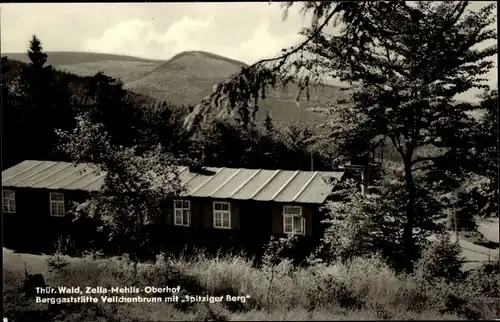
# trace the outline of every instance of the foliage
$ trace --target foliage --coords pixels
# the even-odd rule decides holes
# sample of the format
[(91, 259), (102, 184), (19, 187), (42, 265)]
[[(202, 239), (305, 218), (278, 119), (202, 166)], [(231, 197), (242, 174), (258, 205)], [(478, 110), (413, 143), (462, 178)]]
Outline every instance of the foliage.
[(59, 236), (54, 245), (55, 250), (53, 254), (47, 258), (47, 264), (50, 271), (55, 270), (59, 272), (64, 268), (68, 266), (70, 262), (63, 256), (67, 255), (68, 247), (69, 249), (72, 245), (69, 237), (64, 238), (63, 236)]
[(93, 195), (91, 199), (79, 205), (74, 211), (77, 216), (97, 217), (102, 220), (105, 231), (109, 233), (112, 240), (117, 240), (122, 252), (130, 252), (134, 260), (139, 254), (143, 254), (156, 249), (152, 226), (167, 215), (165, 202), (175, 196), (179, 196), (183, 191), (180, 185), (174, 158), (164, 153), (161, 145), (140, 154), (136, 152), (135, 147), (129, 148), (113, 145), (107, 132), (102, 123), (91, 123), (89, 114), (85, 114), (78, 117), (77, 127), (71, 132), (59, 132), (62, 139), (62, 150), (70, 156), (75, 163), (86, 162), (94, 162), (97, 171), (105, 176), (104, 185), (99, 192)]
[[(54, 128), (70, 129), (74, 123), (74, 114), (70, 106), (71, 89), (68, 78), (55, 72), (51, 66), (45, 66), (47, 56), (42, 50), (42, 44), (37, 37), (33, 36), (27, 54), (31, 63), (27, 65), (18, 65), (11, 71), (7, 70), (9, 63), (6, 57), (2, 59), (3, 72), (8, 72), (2, 75), (2, 97), (2, 109), (5, 117), (4, 121), (7, 144), (3, 151), (8, 155), (6, 162), (9, 164), (27, 159), (43, 159), (56, 158), (60, 157), (52, 152), (57, 141), (57, 137), (54, 132)], [(23, 146), (22, 152), (18, 151), (19, 146)]]
[[(243, 63), (205, 52), (182, 52), (167, 61), (157, 60), (150, 60), (133, 57), (106, 54), (73, 52), (56, 52), (48, 51), (47, 64), (51, 64), (55, 69), (83, 77), (92, 76), (99, 72), (125, 82), (124, 88), (135, 96), (146, 96), (156, 100), (163, 100), (167, 98), (168, 102), (179, 106), (186, 105), (196, 105), (212, 90), (212, 86), (239, 71)], [(293, 86), (286, 91), (277, 90), (271, 93), (268, 100), (262, 102), (256, 121), (260, 122), (265, 120), (267, 110), (271, 111), (275, 121), (279, 123), (287, 123), (295, 121), (300, 121), (306, 124), (316, 125), (322, 123), (322, 116), (308, 112), (307, 108), (318, 104), (307, 102), (299, 107), (295, 107), (295, 97)], [(326, 101), (338, 95), (339, 88), (334, 86), (323, 86), (317, 96), (317, 100)], [(6, 53), (9, 59), (24, 62), (29, 61), (28, 57), (22, 54)], [(291, 114), (290, 107), (295, 108)]]
[[(403, 236), (406, 209), (404, 183), (401, 179), (403, 175), (401, 169), (387, 169), (373, 185), (372, 190), (377, 192), (364, 196), (358, 191), (355, 181), (350, 180), (340, 183), (333, 196), (334, 200), (327, 203), (326, 208), (329, 217), (324, 221), (327, 225), (323, 242), (334, 258), (345, 260), (360, 256), (368, 256), (377, 252), (392, 267), (397, 270), (404, 268), (403, 255), (405, 250)], [(442, 206), (422, 179), (416, 181), (415, 222), (412, 237), (415, 241), (416, 246), (411, 258), (418, 259), (423, 249), (427, 243), (427, 239), (432, 233), (441, 231), (444, 227), (434, 223), (443, 217)]]
[(460, 161), (469, 172), (462, 178), (459, 186), (451, 195), (451, 206), (454, 212), (454, 216), (450, 218), (453, 225), (456, 217), (458, 229), (472, 232), (476, 230), (477, 226), (475, 220), (479, 217), (498, 217), (498, 120), (497, 122), (498, 104), (497, 90), (485, 91), (480, 102), (480, 112), (476, 117), (480, 120), (470, 129), (473, 146), (469, 151), (468, 157)]
[[(217, 108), (226, 113), (238, 113), (245, 122), (258, 110), (258, 101), (265, 98), (267, 87), (275, 87), (279, 79), (283, 83), (294, 81), (299, 83), (299, 96), (303, 91), (308, 98), (310, 85), (324, 81), (326, 77), (336, 77), (351, 84), (352, 98), (345, 104), (334, 105), (320, 109), (333, 115), (326, 124), (331, 130), (331, 138), (339, 147), (339, 153), (349, 158), (364, 157), (368, 151), (390, 139), (404, 163), (404, 193), (405, 213), (403, 234), (406, 269), (410, 271), (415, 247), (413, 232), (418, 215), (415, 211), (417, 197), (416, 172), (426, 172), (428, 181), (442, 180), (443, 185), (434, 188), (434, 194), (456, 187), (457, 178), (463, 171), (463, 164), (459, 160), (466, 160), (472, 145), (470, 128), (475, 126), (475, 120), (466, 113), (477, 108), (469, 104), (455, 104), (454, 96), (473, 88), (484, 88), (482, 76), (494, 65), (488, 58), (498, 53), (495, 45), (476, 49), (476, 45), (496, 39), (496, 32), (492, 29), (494, 4), (487, 5), (476, 12), (467, 11), (468, 2), (420, 2), (410, 3), (405, 1), (348, 3), (339, 1), (325, 2), (312, 2), (304, 4), (304, 12), (312, 13), (311, 25), (300, 33), (307, 39), (291, 49), (285, 49), (280, 57), (260, 61), (215, 87), (212, 95), (184, 121), (187, 126), (192, 125), (196, 115)], [(415, 155), (417, 150), (428, 146), (436, 148), (441, 153), (424, 157)], [(327, 27), (336, 26), (340, 28), (339, 35), (333, 35)]]
[(475, 129), (471, 129), (474, 134), (474, 146), (471, 150), (471, 156), (468, 160), (471, 174), (468, 179), (464, 181), (457, 197), (456, 207), (458, 210), (458, 216), (463, 217), (471, 216), (471, 214), (482, 217), (498, 217), (498, 191), (499, 187), (498, 174), (498, 110), (498, 89), (487, 91), (482, 95), (480, 107), (484, 113), (481, 117)]
[[(274, 286), (274, 282), (279, 279), (291, 269), (291, 261), (283, 261), (283, 253), (293, 247), (293, 244), (297, 242), (297, 236), (289, 234), (287, 238), (282, 238), (275, 240), (272, 236), (269, 242), (265, 247), (262, 259), (262, 268), (265, 276), (269, 283), (267, 290), (267, 301), (270, 302), (271, 296)], [(268, 311), (272, 307), (273, 303), (269, 303)], [(281, 265), (281, 269), (277, 268)]]
[[(51, 69), (51, 75), (54, 75), (53, 86), (58, 89), (64, 111), (54, 112), (52, 119), (61, 118), (56, 122), (39, 122), (40, 118), (27, 111), (26, 106), (30, 104), (29, 85), (23, 85), (21, 72), (30, 68), (28, 65), (3, 58), (2, 63), (3, 72), (2, 77), (2, 104), (4, 113), (5, 159), (3, 165), (8, 167), (26, 159), (73, 161), (57, 147), (59, 138), (54, 134), (57, 129), (68, 131), (76, 127), (75, 115), (84, 115), (88, 122), (100, 124), (107, 133), (111, 144), (128, 148), (136, 147), (136, 152), (140, 154), (161, 144), (165, 152), (174, 155), (182, 165), (228, 166), (253, 168), (278, 169), (328, 170), (333, 162), (324, 146), (316, 146), (311, 131), (302, 124), (281, 125), (268, 118), (266, 126), (257, 125), (245, 129), (232, 122), (211, 120), (203, 126), (187, 130), (182, 126), (182, 121), (193, 107), (178, 107), (166, 102), (154, 102), (127, 91), (119, 81), (102, 73), (89, 77), (81, 77)], [(46, 138), (34, 148), (18, 149), (19, 145), (27, 146), (43, 137), (42, 133), (51, 133), (50, 138)], [(36, 131), (30, 124), (36, 121), (40, 130)], [(40, 64), (45, 56), (41, 53), (41, 58), (37, 58)], [(38, 99), (36, 104), (41, 105), (46, 104)], [(86, 161), (93, 161), (91, 155)], [(49, 100), (45, 95), (42, 99)]]
[(183, 119), (188, 112), (188, 108), (184, 107), (175, 106), (166, 102), (156, 102), (142, 108), (142, 115), (141, 119), (144, 126), (139, 129), (141, 145), (145, 147), (153, 146), (159, 143), (163, 146), (166, 152), (171, 153), (180, 158), (187, 156), (192, 145), (192, 141), (193, 131), (188, 131), (181, 125)]
[(264, 128), (269, 132), (273, 132), (274, 128), (274, 126), (272, 120), (271, 115), (268, 110), (266, 117), (264, 121)]
[(315, 170), (331, 170), (331, 165), (333, 161), (329, 155), (325, 155), (324, 151), (313, 145), (314, 138), (308, 128), (295, 124), (284, 127), (280, 127), (273, 125), (273, 129), (256, 124), (247, 128), (243, 128), (236, 122), (229, 120), (214, 119), (200, 125), (191, 138), (191, 158), (199, 157), (203, 150), (203, 165), (222, 167), (226, 166), (235, 167), (271, 169), (298, 170), (310, 171), (312, 166)]
[(460, 186), (451, 193), (450, 194), (450, 212), (448, 222), (449, 229), (472, 232), (477, 230), (477, 225), (476, 221), (478, 213), (477, 211), (478, 205), (481, 194), (479, 194), (485, 178), (474, 174), (467, 175), (469, 176), (464, 176), (463, 181)]
[(498, 277), (500, 273), (499, 271), (500, 267), (500, 263), (498, 260), (497, 262), (487, 263), (483, 264), (477, 268), (472, 269), (471, 271), (467, 272), (465, 281), (471, 288), (475, 289), (475, 293), (478, 295), (488, 296), (494, 298), (500, 298), (500, 281)]
[(7, 163), (7, 167), (14, 164), (15, 160), (6, 158), (5, 155), (14, 150), (16, 134), (19, 123), (16, 119), (17, 113), (11, 92), (10, 85), (11, 84), (10, 79), (6, 76), (12, 71), (12, 66), (9, 66), (7, 57), (3, 56), (1, 58), (1, 80), (0, 78), (1, 93), (2, 119), (3, 137), (2, 148), (4, 155), (2, 158), (2, 171), (4, 168), (4, 164)]
[(460, 255), (461, 249), (458, 243), (451, 243), (449, 234), (447, 233), (437, 235), (437, 240), (431, 243), (424, 251), (416, 266), (418, 274), (421, 274), (425, 279), (430, 280), (434, 278), (443, 278), (448, 281), (459, 280), (462, 276), (461, 268), (463, 259)]
[[(394, 35), (377, 35), (376, 29), (372, 44), (364, 43), (359, 54), (351, 53), (356, 59), (356, 63), (349, 62), (347, 55), (339, 55), (338, 60), (346, 69), (347, 74), (341, 71), (342, 76), (352, 81), (359, 81), (357, 90), (352, 99), (356, 113), (348, 118), (355, 131), (346, 130), (344, 114), (337, 112), (348, 107), (337, 106), (331, 111), (340, 117), (331, 124), (336, 135), (346, 147), (358, 146), (356, 138), (375, 144), (386, 138), (390, 139), (403, 160), (405, 168), (405, 188), (406, 213), (404, 234), (405, 248), (404, 254), (409, 270), (414, 241), (411, 233), (415, 226), (416, 189), (414, 176), (417, 171), (427, 171), (428, 181), (437, 175), (442, 177), (461, 172), (454, 160), (462, 159), (472, 146), (468, 130), (476, 121), (464, 112), (473, 108), (465, 104), (453, 105), (453, 96), (473, 87), (479, 87), (480, 76), (491, 67), (491, 62), (481, 60), (494, 54), (497, 48), (490, 47), (480, 51), (471, 48), (473, 44), (481, 43), (496, 35), (493, 31), (484, 30), (491, 22), (491, 5), (476, 13), (453, 17), (443, 17), (441, 13), (454, 8), (460, 13), (462, 4), (449, 4), (437, 5), (420, 2), (413, 8), (401, 2), (369, 11), (368, 16), (373, 19), (375, 28), (384, 28)], [(416, 149), (428, 145), (447, 149), (444, 153), (435, 156), (421, 157), (416, 156)], [(324, 37), (321, 43), (312, 48), (318, 56), (325, 57), (331, 53), (325, 45), (334, 41)], [(390, 26), (382, 22), (382, 18), (390, 11), (392, 16)]]
[(88, 78), (87, 91), (85, 109), (93, 123), (99, 123), (103, 125), (103, 129), (110, 135), (111, 144), (129, 146), (136, 145), (140, 139), (138, 128), (141, 126), (141, 111), (129, 98), (127, 93), (123, 88), (123, 84), (117, 80), (101, 73), (98, 73), (92, 77)]
[(43, 51), (41, 41), (34, 35), (25, 59), (29, 64), (2, 58), (2, 104), (4, 132), (4, 155), (2, 167), (9, 167), (27, 159), (69, 161), (57, 148), (58, 138), (54, 130), (59, 129), (67, 131), (75, 127), (75, 117), (78, 113), (92, 111), (92, 120), (103, 123), (118, 144), (132, 146), (138, 141), (142, 141), (139, 132), (147, 128), (141, 108), (143, 104), (147, 104), (152, 100), (141, 96), (124, 91), (120, 83), (100, 73), (92, 77), (82, 77), (60, 71), (45, 65), (49, 58)]

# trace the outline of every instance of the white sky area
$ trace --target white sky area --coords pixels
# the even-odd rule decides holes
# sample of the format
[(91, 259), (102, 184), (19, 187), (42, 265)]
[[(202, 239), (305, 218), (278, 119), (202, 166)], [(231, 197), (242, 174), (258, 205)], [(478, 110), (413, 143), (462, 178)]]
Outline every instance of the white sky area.
[[(282, 21), (282, 10), (279, 3), (253, 2), (240, 3), (234, 2), (222, 3), (33, 3), (10, 3), (1, 5), (1, 52), (26, 52), (31, 35), (35, 34), (41, 39), (45, 51), (78, 51), (120, 54), (156, 59), (167, 59), (180, 52), (188, 50), (203, 50), (248, 63), (252, 63), (259, 59), (274, 56), (283, 48), (292, 46), (303, 39), (296, 33), (310, 21), (298, 13), (299, 5), (293, 6), (287, 20)], [(491, 87), (497, 86), (498, 73), (496, 68), (487, 75)], [(473, 100), (477, 92), (464, 94), (460, 99)], [(471, 2), (470, 6), (475, 9), (483, 6), (489, 2)]]

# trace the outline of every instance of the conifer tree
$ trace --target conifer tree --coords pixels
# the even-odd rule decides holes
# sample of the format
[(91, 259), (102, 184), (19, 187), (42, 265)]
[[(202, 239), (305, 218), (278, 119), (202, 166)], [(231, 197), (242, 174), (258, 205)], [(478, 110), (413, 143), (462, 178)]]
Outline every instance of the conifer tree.
[(99, 72), (93, 76), (88, 78), (87, 93), (89, 98), (88, 107), (89, 116), (93, 122), (102, 124), (110, 136), (113, 143), (129, 147), (136, 144), (136, 140), (139, 136), (139, 131), (137, 128), (141, 118), (141, 114), (139, 110), (129, 98), (126, 91), (123, 88), (123, 83), (116, 79), (108, 76), (101, 72)]
[(56, 72), (50, 65), (46, 65), (47, 61), (47, 54), (43, 52), (42, 42), (33, 34), (27, 54), (30, 59), (30, 64), (21, 66), (21, 71), (13, 82), (11, 93), (17, 104), (15, 110), (15, 122), (17, 122), (18, 144), (22, 146), (24, 151), (15, 153), (23, 160), (27, 159), (48, 160), (52, 159), (61, 161), (56, 152), (58, 138), (55, 132), (56, 129), (68, 129), (74, 126), (74, 115), (71, 100), (72, 93), (69, 80)]
[(266, 117), (264, 121), (264, 125), (266, 130), (269, 132), (273, 132), (274, 130), (274, 125), (272, 121), (272, 119), (270, 115), (269, 111), (267, 111)]
[(47, 159), (51, 151), (54, 135), (53, 120), (54, 102), (54, 97), (56, 85), (54, 75), (51, 66), (44, 66), (47, 60), (47, 56), (43, 51), (42, 45), (39, 39), (34, 35), (32, 38), (27, 54), (30, 59), (30, 63), (25, 67), (23, 67), (17, 81), (19, 86), (16, 95), (20, 102), (19, 115), (23, 133), (23, 144), (29, 153), (25, 158), (38, 159)]
[(43, 49), (41, 41), (38, 39), (36, 35), (33, 35), (28, 52), (28, 56), (30, 59), (30, 64), (34, 71), (40, 71), (44, 69), (45, 68), (49, 69), (52, 67), (48, 66), (43, 66), (46, 64), (47, 60), (47, 54), (46, 54), (42, 51)]

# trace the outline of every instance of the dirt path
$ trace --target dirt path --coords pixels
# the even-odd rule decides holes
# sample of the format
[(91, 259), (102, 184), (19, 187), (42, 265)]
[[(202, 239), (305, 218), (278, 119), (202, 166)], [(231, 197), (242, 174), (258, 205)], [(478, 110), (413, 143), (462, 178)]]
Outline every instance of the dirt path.
[(37, 274), (38, 273), (46, 275), (48, 271), (47, 258), (49, 257), (45, 255), (38, 255), (23, 253), (17, 253), (7, 248), (3, 248), (3, 263), (4, 269), (12, 270), (18, 272), (24, 272), (25, 268), (25, 264), (29, 273)]

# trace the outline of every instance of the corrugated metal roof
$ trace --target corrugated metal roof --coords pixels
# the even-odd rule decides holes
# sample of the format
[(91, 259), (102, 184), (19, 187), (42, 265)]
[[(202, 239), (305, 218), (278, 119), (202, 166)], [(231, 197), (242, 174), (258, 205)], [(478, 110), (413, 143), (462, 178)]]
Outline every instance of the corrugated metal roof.
[(42, 188), (53, 189), (96, 191), (99, 190), (104, 181), (104, 174), (99, 174), (96, 167), (90, 164), (80, 164), (76, 165), (71, 163), (47, 161), (36, 161), (28, 160), (7, 169), (2, 172), (2, 186), (7, 187)]
[[(343, 175), (342, 171), (318, 172), (275, 170), (223, 168), (205, 167), (202, 173), (189, 172), (188, 167), (179, 167), (181, 181), (187, 191), (186, 195), (193, 197), (205, 197), (217, 199), (253, 200), (264, 201), (289, 202), (322, 204), (333, 187), (324, 178), (331, 178), (340, 179)], [(51, 189), (97, 191), (103, 185), (105, 173), (99, 173), (94, 165), (88, 164), (80, 164), (76, 165), (64, 162), (42, 161), (35, 161), (27, 160), (2, 172), (2, 187), (17, 187)]]

